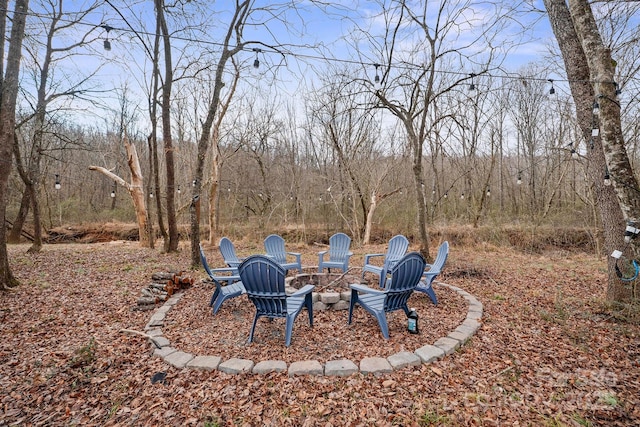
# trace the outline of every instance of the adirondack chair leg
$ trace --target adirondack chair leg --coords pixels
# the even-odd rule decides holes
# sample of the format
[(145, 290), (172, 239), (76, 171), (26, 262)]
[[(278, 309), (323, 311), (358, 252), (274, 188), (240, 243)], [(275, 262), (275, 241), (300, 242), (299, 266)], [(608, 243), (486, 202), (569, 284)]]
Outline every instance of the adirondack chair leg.
[(432, 286), (430, 286), (430, 287), (424, 290), (424, 291), (430, 298), (434, 305), (436, 305), (438, 304), (437, 297), (434, 290)]
[(386, 318), (385, 312), (381, 312), (375, 314), (376, 317), (378, 322), (381, 329), (382, 334), (385, 339), (389, 339), (389, 335), (388, 326)]
[(209, 305), (211, 308), (214, 304), (214, 303), (219, 295), (220, 291), (217, 287), (213, 294), (210, 301)]
[(352, 315), (354, 307), (358, 300), (358, 293), (356, 290), (352, 290), (351, 295), (349, 308), (348, 319), (349, 326), (352, 322)]
[(310, 326), (313, 327), (313, 305), (312, 294), (310, 293), (306, 295), (305, 296), (305, 305), (308, 313)]
[(251, 328), (249, 337), (248, 342), (249, 343), (251, 343), (253, 340), (254, 331), (259, 317), (258, 313), (256, 313), (256, 315), (254, 317), (253, 323)]

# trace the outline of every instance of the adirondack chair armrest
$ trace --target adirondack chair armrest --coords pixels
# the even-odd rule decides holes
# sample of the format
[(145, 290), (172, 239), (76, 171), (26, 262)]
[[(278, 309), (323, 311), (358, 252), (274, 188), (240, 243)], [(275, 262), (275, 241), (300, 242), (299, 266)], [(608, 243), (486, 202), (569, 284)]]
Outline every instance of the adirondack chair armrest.
[(366, 293), (376, 295), (384, 295), (385, 293), (384, 291), (376, 290), (369, 287), (365, 285), (357, 284), (353, 284), (349, 285), (352, 292), (355, 291), (361, 293)]
[(308, 284), (299, 289), (294, 293), (289, 296), (292, 297), (297, 297), (302, 296), (308, 294), (313, 291), (315, 287), (314, 285)]
[[(218, 287), (228, 286), (234, 283), (235, 282), (239, 282), (241, 277), (237, 276), (212, 276), (211, 279), (215, 284), (217, 288)], [(223, 285), (224, 282), (226, 282), (226, 285)]]
[(318, 252), (319, 256), (323, 257), (323, 256), (329, 251), (326, 250)]
[(378, 253), (376, 254), (367, 254), (365, 255), (364, 264), (369, 264), (369, 262), (370, 258), (383, 256), (386, 254)]
[(301, 257), (301, 253), (291, 252), (285, 252), (289, 255), (291, 255), (299, 259)]
[(214, 268), (209, 270), (213, 273), (231, 273), (236, 270), (235, 268), (231, 267), (221, 267), (219, 268)]

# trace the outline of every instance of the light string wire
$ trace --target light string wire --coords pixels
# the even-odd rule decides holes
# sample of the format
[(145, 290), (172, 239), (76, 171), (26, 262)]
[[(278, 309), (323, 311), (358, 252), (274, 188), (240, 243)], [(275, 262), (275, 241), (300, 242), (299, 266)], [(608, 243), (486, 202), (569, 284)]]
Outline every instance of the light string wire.
[[(447, 70), (435, 69), (435, 73), (469, 77), (478, 77), (483, 76), (493, 78), (502, 78), (516, 80), (537, 81), (551, 83), (561, 82), (568, 83), (574, 82), (579, 83), (603, 84), (607, 83), (617, 85), (616, 82), (606, 81), (557, 78), (551, 79), (543, 77), (524, 76), (520, 74), (504, 71), (500, 74), (496, 74), (485, 71), (481, 73), (472, 73)], [(272, 53), (299, 59), (355, 65), (380, 66), (380, 62), (366, 62), (344, 58), (335, 58), (292, 51), (288, 49), (277, 49), (262, 47), (261, 54)], [(158, 33), (142, 30), (137, 30), (132, 27), (128, 28), (113, 27), (104, 23), (97, 24), (78, 20), (60, 18), (58, 22), (80, 25), (93, 28), (109, 28), (108, 32), (114, 31), (157, 37)], [(209, 45), (224, 48), (224, 43), (176, 35), (171, 35), (172, 39), (188, 42)], [(422, 64), (415, 64), (405, 61), (389, 64), (391, 68), (412, 70), (423, 70), (426, 66)], [(51, 19), (50, 15), (32, 11), (22, 12), (14, 12), (4, 8), (0, 8), (5, 13), (18, 13), (28, 16), (43, 19)], [(250, 53), (255, 53), (253, 47), (246, 47), (241, 50)], [(629, 80), (637, 80), (632, 75)]]

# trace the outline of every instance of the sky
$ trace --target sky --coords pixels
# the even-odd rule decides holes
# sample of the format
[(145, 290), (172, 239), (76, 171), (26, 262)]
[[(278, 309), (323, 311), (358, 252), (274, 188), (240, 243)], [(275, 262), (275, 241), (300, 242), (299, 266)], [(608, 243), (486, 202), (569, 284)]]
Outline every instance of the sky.
[[(357, 0), (344, 5), (317, 7), (318, 3), (307, 0), (296, 1), (296, 10), (269, 0), (255, 0), (255, 9), (271, 10), (253, 15), (245, 30), (244, 41), (255, 41), (240, 56), (247, 66), (243, 76), (249, 87), (270, 85), (283, 98), (295, 99), (300, 97), (300, 92), (316, 84), (315, 71), (327, 67), (352, 67), (371, 79), (375, 73), (374, 63), (384, 63), (385, 56), (382, 41), (385, 30), (384, 17), (378, 2)], [(60, 45), (73, 43), (84, 33), (88, 33), (89, 44), (56, 64), (56, 78), (62, 78), (61, 86), (69, 86), (89, 75), (93, 75), (87, 86), (100, 93), (99, 99), (112, 110), (117, 97), (109, 91), (127, 86), (139, 101), (139, 108), (144, 109), (151, 64), (142, 43), (149, 43), (155, 32), (153, 2), (129, 2), (110, 0), (85, 16), (60, 39)], [(477, 38), (484, 25), (496, 16), (507, 17), (488, 30), (494, 32), (492, 46), (499, 46), (504, 61), (501, 73), (517, 73), (533, 62), (544, 62), (555, 43), (541, 1), (533, 0), (517, 5), (518, 12), (511, 10), (513, 2), (494, 4), (483, 2), (464, 10), (459, 5), (467, 2), (428, 3), (426, 23), (434, 29), (440, 4), (445, 14), (454, 17), (455, 24), (447, 28), (448, 33), (440, 49), (461, 49), (466, 57), (445, 65), (441, 72), (467, 74), (475, 71), (486, 58), (488, 46)], [(169, 18), (169, 28), (172, 33), (174, 67), (178, 69), (176, 76), (192, 74), (194, 68), (219, 54), (222, 34), (235, 1), (223, 0), (210, 2), (185, 2), (187, 19), (179, 20)], [(424, 42), (424, 34), (403, 26), (398, 32), (400, 40), (395, 49), (394, 66), (422, 64), (423, 51), (414, 48)], [(105, 119), (100, 106), (76, 99), (74, 105), (94, 123)], [(32, 0), (30, 22), (35, 33), (52, 13)], [(64, 1), (64, 10), (69, 13), (86, 10), (92, 4), (89, 0)], [(560, 89), (562, 77), (550, 64), (549, 76), (533, 76), (555, 79)], [(257, 57), (261, 66), (257, 70), (250, 66)], [(423, 2), (414, 1), (417, 15)], [(106, 38), (112, 47), (108, 51), (103, 48)], [(74, 15), (70, 14), (63, 19), (72, 20)], [(28, 88), (29, 80), (25, 78), (24, 87)], [(125, 8), (126, 2), (134, 5)]]

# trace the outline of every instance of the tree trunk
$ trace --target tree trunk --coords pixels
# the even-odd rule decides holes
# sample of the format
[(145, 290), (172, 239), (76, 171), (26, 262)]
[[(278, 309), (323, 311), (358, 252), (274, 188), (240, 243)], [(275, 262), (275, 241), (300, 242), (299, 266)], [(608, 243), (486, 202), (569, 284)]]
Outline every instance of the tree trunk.
[(215, 129), (212, 147), (212, 160), (211, 183), (209, 195), (209, 222), (210, 226), (209, 237), (209, 244), (216, 247), (218, 238), (219, 214), (218, 208), (219, 188), (221, 175), (220, 154), (220, 150), (217, 141), (217, 129)]
[[(171, 122), (171, 94), (173, 78), (170, 37), (163, 10), (164, 2), (161, 0), (156, 0), (156, 11), (162, 34), (164, 45), (165, 70), (164, 81), (162, 85), (162, 124), (165, 155), (167, 188), (166, 198), (167, 202), (167, 219), (169, 230), (169, 241), (165, 243), (165, 250), (169, 252), (178, 251), (179, 236), (176, 219), (175, 204), (175, 179), (174, 150), (172, 145)], [(160, 200), (160, 194), (156, 195)]]
[[(16, 103), (20, 76), (20, 65), (26, 18), (28, 10), (28, 0), (16, 0), (13, 16), (9, 47), (6, 62), (6, 73), (1, 83), (0, 92), (0, 159), (6, 161), (12, 159), (12, 149), (14, 140)], [(11, 168), (9, 163), (0, 168), (0, 291), (19, 284), (10, 270), (6, 241), (6, 228), (5, 224), (6, 214), (8, 181)], [(4, 32), (0, 36), (0, 44), (4, 45), (5, 41)], [(5, 23), (6, 16), (3, 11), (1, 20)]]
[(8, 243), (19, 243), (20, 241), (21, 233), (29, 211), (30, 207), (30, 193), (25, 186), (22, 197), (20, 207), (15, 219), (11, 230), (8, 235), (7, 240)]
[[(593, 182), (598, 206), (602, 217), (604, 237), (604, 250), (608, 255), (615, 249), (623, 249), (624, 219), (636, 222), (640, 217), (640, 199), (635, 190), (638, 186), (628, 158), (622, 135), (619, 103), (615, 100), (614, 69), (610, 52), (603, 44), (589, 4), (583, 0), (569, 0), (569, 11), (564, 1), (554, 0), (545, 0), (553, 28), (561, 48), (577, 109), (578, 118), (585, 140), (589, 142), (588, 152), (589, 164), (588, 173)], [(633, 298), (631, 289), (618, 279), (614, 272), (615, 260), (609, 257), (608, 262), (609, 279), (607, 289), (607, 298), (613, 302), (627, 302)], [(600, 104), (599, 137), (591, 137), (592, 122), (597, 124), (598, 117), (593, 117), (592, 108), (594, 100)], [(603, 178), (606, 169), (613, 178), (613, 190), (606, 187)], [(638, 238), (634, 244), (635, 257), (638, 257)], [(590, 81), (595, 82), (592, 87)], [(567, 24), (572, 22), (573, 26)]]
[(130, 142), (125, 134), (124, 139), (124, 143), (127, 154), (129, 167), (131, 175), (131, 183), (128, 183), (118, 176), (102, 167), (94, 166), (89, 166), (90, 170), (98, 171), (105, 175), (126, 189), (131, 195), (137, 219), (140, 245), (142, 247), (150, 247), (148, 228), (148, 218), (144, 193), (144, 185), (142, 172), (136, 148), (134, 144)]

